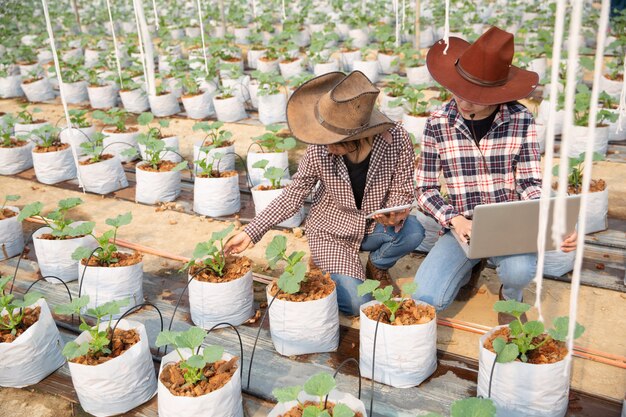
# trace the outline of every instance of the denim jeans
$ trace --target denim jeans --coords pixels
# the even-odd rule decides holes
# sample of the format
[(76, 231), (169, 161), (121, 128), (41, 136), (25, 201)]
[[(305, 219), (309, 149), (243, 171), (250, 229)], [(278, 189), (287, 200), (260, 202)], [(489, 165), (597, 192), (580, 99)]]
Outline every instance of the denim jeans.
[[(461, 287), (469, 282), (472, 267), (480, 262), (480, 259), (468, 259), (452, 233), (448, 232), (441, 236), (424, 260), (416, 273), (415, 280), (418, 286), (413, 298), (426, 302), (434, 306), (437, 311), (444, 310), (452, 303)], [(535, 275), (537, 259), (537, 253), (492, 257), (488, 259), (495, 265), (498, 276), (503, 286), (503, 296), (508, 299), (522, 300), (523, 289), (531, 282)]]
[[(401, 258), (412, 251), (421, 244), (425, 233), (424, 229), (415, 216), (408, 216), (401, 230), (396, 233), (393, 227), (386, 227), (378, 223), (372, 233), (363, 238), (360, 250), (370, 252), (370, 259), (377, 268), (386, 270), (390, 268)], [(360, 298), (357, 293), (357, 287), (364, 282), (355, 277), (339, 274), (330, 274), (337, 287), (337, 294), (339, 310), (345, 314), (354, 316), (359, 315), (359, 309), (360, 305), (371, 300), (370, 294)]]

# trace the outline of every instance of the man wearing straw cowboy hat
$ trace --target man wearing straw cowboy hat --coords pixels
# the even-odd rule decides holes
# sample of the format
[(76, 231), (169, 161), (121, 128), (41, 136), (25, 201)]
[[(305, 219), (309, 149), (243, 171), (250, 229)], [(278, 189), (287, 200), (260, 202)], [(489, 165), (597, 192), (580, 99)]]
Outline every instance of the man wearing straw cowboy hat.
[[(396, 261), (419, 245), (424, 237), (424, 230), (414, 216), (408, 216), (408, 209), (375, 215), (373, 219), (366, 219), (366, 215), (380, 209), (411, 205), (414, 201), (414, 151), (406, 130), (393, 122), (374, 107), (379, 91), (363, 73), (356, 71), (347, 75), (337, 72), (322, 75), (307, 82), (294, 92), (287, 105), (287, 121), (293, 135), (299, 140), (309, 145), (291, 182), (278, 197), (241, 232), (233, 237), (225, 246), (226, 253), (239, 253), (253, 242), (258, 242), (269, 229), (297, 212), (302, 206), (305, 199), (318, 183), (306, 224), (312, 261), (323, 271), (328, 272), (336, 283), (339, 309), (348, 315), (359, 315), (359, 305), (370, 299), (357, 295), (357, 287), (366, 277), (390, 283), (388, 270)], [(359, 258), (359, 249), (370, 252), (365, 274)]]
[[(433, 305), (439, 310), (445, 309), (452, 302), (462, 286), (468, 283), (472, 268), (481, 263), (481, 259), (468, 259), (450, 231), (453, 227), (464, 242), (471, 237), (473, 209), (476, 205), (541, 198), (541, 160), (533, 118), (530, 112), (516, 100), (527, 97), (537, 86), (538, 74), (511, 65), (514, 52), (514, 35), (493, 26), (472, 44), (455, 37), (450, 37), (448, 46), (442, 39), (431, 47), (427, 56), (427, 66), (433, 78), (453, 94), (452, 100), (441, 109), (431, 115), (425, 126), (420, 159), (417, 170), (417, 196), (419, 208), (442, 224), (444, 232), (418, 269), (415, 279), (418, 285), (415, 297)], [(491, 257), (501, 282), (500, 299), (513, 299), (521, 301), (523, 290), (533, 279), (536, 271), (536, 253)], [(576, 239), (575, 233), (563, 242), (561, 249), (567, 253), (575, 249)], [(442, 171), (450, 198), (448, 203), (441, 197), (439, 179)], [(512, 317), (499, 314), (500, 323), (508, 322)]]

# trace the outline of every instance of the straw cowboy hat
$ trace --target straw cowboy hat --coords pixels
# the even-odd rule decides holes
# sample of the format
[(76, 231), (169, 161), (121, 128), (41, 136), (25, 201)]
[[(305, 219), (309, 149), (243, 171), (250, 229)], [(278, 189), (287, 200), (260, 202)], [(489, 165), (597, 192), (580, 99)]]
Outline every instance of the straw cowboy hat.
[(326, 145), (368, 137), (385, 131), (394, 126), (394, 122), (374, 107), (379, 91), (361, 71), (355, 71), (347, 75), (340, 72), (331, 72), (312, 79), (300, 86), (292, 95), (287, 104), (287, 123), (292, 133), (298, 140), (310, 144)]
[(434, 79), (451, 92), (462, 99), (475, 104), (484, 105), (491, 105), (503, 103), (527, 97), (536, 87), (538, 83), (538, 73), (521, 69), (511, 65), (514, 53), (514, 36), (496, 27), (492, 27), (471, 44), (457, 37), (449, 37), (449, 45), (446, 55), (444, 52), (446, 45), (442, 39), (431, 47), (427, 55), (427, 68)]

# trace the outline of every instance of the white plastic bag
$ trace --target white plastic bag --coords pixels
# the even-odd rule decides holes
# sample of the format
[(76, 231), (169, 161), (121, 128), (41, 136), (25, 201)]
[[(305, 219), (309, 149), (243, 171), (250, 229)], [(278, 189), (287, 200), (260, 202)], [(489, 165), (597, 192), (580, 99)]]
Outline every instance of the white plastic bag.
[(188, 118), (193, 119), (203, 119), (215, 114), (212, 98), (212, 94), (208, 92), (201, 92), (200, 94), (193, 96), (182, 96), (182, 101)]
[(94, 87), (92, 86), (88, 86), (87, 89), (90, 105), (94, 109), (106, 109), (111, 108), (116, 106), (117, 102), (117, 90), (114, 85), (105, 85)]
[(218, 121), (227, 122), (235, 122), (244, 119), (248, 117), (245, 111), (243, 103), (236, 97), (232, 97), (224, 99), (219, 99), (213, 96), (213, 102)]
[[(581, 154), (586, 152), (587, 143), (590, 139), (589, 134), (589, 128), (586, 126), (574, 126), (572, 132), (573, 137), (570, 143), (570, 148), (568, 153), (568, 157), (573, 158), (578, 158)], [(596, 127), (595, 137), (593, 147), (593, 151), (605, 156), (607, 155), (609, 136), (609, 126), (603, 126), (601, 127)]]
[(378, 66), (378, 61), (358, 60), (354, 60), (352, 66), (353, 64), (353, 70), (357, 70), (363, 72), (372, 83), (377, 83), (379, 79)]
[(271, 95), (258, 95), (258, 103), (259, 101), (258, 113), (259, 121), (265, 125), (269, 125), (286, 121), (286, 107), (287, 99), (286, 95), (282, 93)]
[[(567, 412), (570, 377), (565, 360), (556, 363), (536, 365), (521, 362), (497, 363), (494, 368), (491, 394), (491, 398), (495, 403), (497, 411), (497, 417), (563, 417)], [(496, 330), (504, 326), (498, 326), (479, 338), (479, 366), (477, 396), (488, 397), (490, 375), (496, 355), (483, 347), (485, 340)]]
[(215, 178), (208, 178), (196, 177), (194, 184), (194, 194), (193, 209), (195, 213), (213, 217), (224, 216), (234, 214), (240, 211), (241, 207), (239, 184), (239, 177), (235, 176)]
[[(72, 238), (61, 240), (51, 240), (38, 238), (39, 236), (51, 232), (51, 228), (47, 227), (42, 227), (33, 233), (33, 242), (38, 263), (42, 277), (51, 276), (55, 276), (65, 282), (69, 282), (78, 279), (78, 261), (72, 259), (72, 254), (77, 248), (82, 246), (94, 249), (98, 246), (97, 241), (90, 235), (76, 238)], [(47, 279), (47, 281), (56, 284), (60, 282), (55, 279)], [(73, 227), (85, 222), (75, 222), (70, 225)]]
[(62, 143), (67, 143), (71, 145), (76, 153), (77, 156), (81, 156), (84, 155), (84, 152), (80, 145), (85, 142), (90, 141), (96, 131), (92, 125), (87, 127), (81, 128), (74, 127), (70, 129), (66, 127), (61, 131), (59, 136)]
[(0, 386), (5, 387), (21, 388), (38, 383), (65, 363), (65, 358), (61, 355), (62, 347), (60, 335), (45, 299), (40, 299), (30, 307), (40, 306), (40, 313), (38, 321), (31, 326), (12, 343), (0, 343)]
[[(193, 152), (194, 162), (201, 159), (207, 159), (212, 160), (214, 155), (218, 153), (222, 154), (221, 159), (215, 164), (214, 169), (219, 169), (220, 172), (235, 170), (235, 149), (234, 144), (232, 145), (212, 149), (208, 153), (200, 150), (204, 146), (208, 146), (208, 139), (206, 143), (204, 139), (194, 142), (194, 154)], [(196, 174), (198, 171), (196, 168)]]
[(283, 179), (290, 179), (289, 169), (288, 152), (252, 152), (252, 151), (247, 154), (246, 163), (250, 180), (253, 187), (267, 181), (263, 176), (264, 170), (260, 168), (254, 168), (253, 165), (260, 160), (266, 160), (269, 162), (267, 167), (275, 167), (283, 170)]
[(76, 164), (75, 164), (71, 146), (66, 147), (68, 148), (59, 151), (42, 153), (33, 151), (32, 156), (35, 173), (38, 181), (44, 184), (56, 184), (60, 182), (76, 178)]
[(180, 171), (153, 172), (138, 168), (147, 164), (143, 162), (137, 165), (136, 172), (136, 194), (135, 198), (136, 202), (148, 204), (154, 204), (158, 202), (168, 202), (176, 200), (180, 193), (181, 189), (181, 175)]
[[(91, 266), (86, 267), (80, 262), (78, 263), (79, 283), (79, 287), (82, 280), (82, 295), (88, 295), (90, 300), (86, 309), (91, 309), (108, 302), (116, 300), (129, 299), (129, 305), (125, 307), (127, 310), (143, 302), (143, 262), (128, 266), (110, 267)], [(113, 318), (119, 318), (122, 313), (113, 316)]]
[(87, 89), (87, 81), (80, 81), (72, 83), (63, 83), (64, 95), (67, 103), (76, 104), (86, 102), (89, 100)]
[[(160, 380), (160, 376), (158, 382), (158, 413), (160, 417), (194, 417), (198, 416), (207, 417), (244, 417), (241, 390), (241, 376), (239, 370), (241, 366), (241, 358), (240, 358), (237, 371), (233, 374), (229, 382), (219, 389), (204, 395), (197, 397), (189, 397), (177, 396), (171, 393)], [(181, 359), (175, 351), (168, 354), (162, 358), (159, 376), (165, 366), (169, 363), (177, 362)], [(180, 349), (181, 353), (185, 359), (192, 355), (189, 349)], [(234, 356), (227, 353), (223, 353), (222, 360), (229, 360)], [(200, 354), (204, 351), (201, 347)]]
[(128, 187), (128, 182), (124, 170), (118, 157), (114, 157), (97, 163), (85, 165), (78, 165), (83, 185), (86, 191), (104, 195), (120, 189)]
[[(376, 345), (374, 380), (398, 388), (409, 388), (419, 385), (434, 372), (437, 366), (437, 325), (436, 318), (427, 323), (412, 325), (396, 326), (383, 323), (379, 323)], [(371, 379), (372, 365), (372, 359), (375, 331), (377, 322), (368, 318), (362, 310), (372, 305), (381, 304), (377, 301), (371, 301), (360, 306), (360, 371), (363, 376)]]
[(13, 175), (33, 167), (32, 151), (34, 144), (28, 140), (27, 143), (23, 146), (8, 148), (4, 148), (0, 147), (0, 174), (5, 175)]
[[(282, 355), (286, 356), (336, 351), (339, 343), (339, 322), (337, 298), (336, 289), (324, 299), (300, 302), (285, 301), (277, 298), (269, 309), (270, 331), (275, 350)], [(267, 285), (266, 296), (269, 304), (273, 297), (269, 291), (271, 285)]]
[(167, 93), (160, 95), (148, 95), (148, 100), (150, 105), (151, 111), (155, 117), (161, 117), (170, 116), (176, 114), (180, 112), (180, 107), (178, 103), (177, 99), (175, 95), (171, 93)]
[(33, 132), (45, 126), (50, 125), (50, 123), (46, 121), (41, 122), (33, 123), (26, 124), (20, 123), (15, 123), (14, 130), (15, 136), (19, 138), (21, 136), (29, 139), (34, 142), (41, 141), (38, 135)]
[(259, 72), (266, 73), (275, 72), (279, 72), (279, 67), (278, 60), (276, 59), (266, 60), (265, 57), (260, 57), (262, 58), (257, 60), (257, 68)]
[[(252, 188), (251, 191), (255, 208), (255, 215), (257, 215), (263, 211), (274, 200), (284, 191), (284, 188), (267, 190), (259, 190), (259, 186), (269, 186), (269, 183), (261, 183), (261, 184)], [(298, 227), (304, 219), (304, 209), (302, 208), (292, 216), (278, 224), (278, 226), (285, 227)], [(289, 184), (292, 180), (283, 180), (282, 183), (285, 186)]]
[[(82, 408), (86, 411), (98, 417), (112, 416), (126, 412), (150, 400), (157, 393), (157, 383), (146, 331), (143, 324), (128, 320), (120, 320), (117, 328), (125, 330), (134, 329), (139, 333), (140, 340), (123, 354), (104, 363), (94, 366), (80, 364), (68, 362), (73, 384)], [(91, 339), (89, 334), (86, 330), (76, 338), (76, 342), (80, 344)], [(106, 329), (108, 321), (100, 324), (100, 329)]]
[(252, 69), (257, 69), (257, 65), (258, 59), (266, 54), (267, 50), (265, 49), (258, 50), (250, 48), (247, 53), (247, 57), (248, 67)]
[[(179, 140), (177, 136), (170, 136), (159, 139), (165, 143), (165, 147), (171, 148), (175, 151), (168, 151), (160, 153), (160, 159), (170, 161), (177, 163), (181, 161), (181, 157), (175, 152), (179, 152)], [(140, 154), (142, 159), (145, 160), (147, 159), (146, 146), (141, 144), (138, 144)]]
[(244, 323), (254, 315), (254, 304), (252, 271), (251, 270), (242, 277), (229, 282), (219, 283), (204, 282), (194, 279), (190, 282), (188, 290), (191, 319), (196, 326), (209, 330), (217, 324), (226, 322), (236, 326)]
[(609, 202), (608, 187), (604, 190), (599, 192), (593, 192), (588, 194), (587, 206), (587, 210), (585, 214), (586, 220), (586, 224), (585, 233), (587, 234), (605, 230), (608, 228), (608, 218), (607, 220)]
[(314, 71), (315, 76), (320, 76), (329, 73), (339, 71), (339, 65), (337, 61), (333, 59), (334, 60), (332, 60), (328, 62), (316, 63), (313, 68), (313, 73)]
[(429, 85), (433, 85), (434, 81), (430, 75), (426, 66), (425, 65), (417, 67), (410, 67), (406, 69), (408, 79), (410, 84), (419, 85), (424, 84)]
[[(350, 408), (354, 412), (360, 412), (362, 416), (367, 417), (367, 414), (364, 403), (360, 400), (352, 395), (335, 390), (332, 390), (328, 396), (328, 401), (337, 404), (344, 404)], [(298, 400), (284, 403), (278, 403), (270, 412), (267, 417), (278, 417), (283, 415), (290, 410), (298, 405), (298, 401), (304, 403), (306, 401), (311, 401), (318, 402), (320, 398), (309, 395), (302, 390), (298, 396)]]
[(304, 71), (303, 66), (303, 60), (299, 58), (291, 62), (279, 62), (279, 69), (281, 74), (285, 79), (289, 79), (294, 77), (298, 75)]
[(403, 117), (404, 111), (403, 105), (392, 107), (390, 104), (391, 102), (396, 100), (398, 98), (389, 96), (386, 94), (380, 94), (379, 99), (380, 97), (380, 110), (387, 116), (391, 119), (395, 121), (401, 121)]
[(385, 74), (391, 74), (397, 72), (399, 69), (399, 56), (394, 54), (390, 55), (385, 54), (379, 51), (377, 55), (377, 60), (379, 64), (379, 69), (380, 73)]
[(356, 51), (342, 52), (341, 55), (341, 59), (342, 67), (344, 71), (349, 72), (353, 71), (354, 67), (354, 61), (361, 61), (362, 59), (361, 50), (354, 50)]
[(21, 87), (21, 75), (11, 75), (13, 76), (0, 77), (0, 98), (6, 98), (21, 97), (25, 95)]
[(421, 140), (428, 117), (419, 117), (410, 115), (407, 113), (403, 113), (402, 118), (402, 122), (407, 132), (414, 135), (417, 143), (421, 143)]
[(109, 153), (117, 156), (122, 163), (129, 162), (137, 158), (124, 155), (122, 153), (133, 147), (138, 149), (138, 145), (137, 138), (139, 133), (135, 128), (130, 128), (132, 131), (120, 133), (115, 132), (115, 128), (105, 128), (103, 131), (105, 138), (103, 139), (104, 153)]
[(122, 90), (119, 92), (122, 103), (124, 108), (129, 112), (138, 114), (146, 111), (150, 109), (150, 106), (146, 92), (142, 88), (138, 88), (133, 90)]
[(0, 260), (4, 260), (20, 254), (23, 250), (24, 246), (24, 240), (23, 236), (22, 223), (17, 220), (17, 216), (20, 211), (19, 208), (12, 206), (6, 206), (4, 207), (18, 214), (15, 216), (0, 220)]
[(352, 40), (352, 46), (355, 48), (364, 48), (369, 42), (369, 36), (366, 29), (355, 28), (357, 29), (349, 29), (348, 35)]
[(40, 102), (53, 100), (55, 97), (55, 95), (51, 85), (47, 78), (42, 78), (42, 79), (29, 83), (23, 83), (20, 85), (26, 97), (29, 102)]

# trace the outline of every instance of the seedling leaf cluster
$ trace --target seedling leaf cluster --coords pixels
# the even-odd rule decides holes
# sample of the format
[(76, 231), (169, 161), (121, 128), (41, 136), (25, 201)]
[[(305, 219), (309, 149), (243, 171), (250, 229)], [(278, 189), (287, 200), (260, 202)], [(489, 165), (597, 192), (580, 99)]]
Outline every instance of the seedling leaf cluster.
[(407, 295), (399, 300), (393, 299), (393, 286), (389, 285), (384, 288), (380, 288), (380, 281), (368, 279), (357, 287), (357, 294), (362, 297), (364, 294), (372, 293), (373, 297), (379, 302), (383, 304), (390, 310), (391, 314), (388, 321), (393, 322), (395, 319), (395, 314), (405, 300), (410, 298), (410, 297), (417, 289), (417, 284), (413, 282), (402, 285), (402, 294)]
[(67, 218), (67, 213), (70, 209), (75, 208), (84, 202), (79, 198), (69, 198), (58, 201), (58, 207), (53, 211), (48, 213), (47, 217), (41, 216), (43, 205), (41, 202), (36, 202), (26, 205), (19, 214), (18, 220), (22, 221), (29, 217), (36, 216), (40, 216), (46, 224), (51, 230), (50, 234), (55, 237), (60, 239), (76, 237), (87, 235), (92, 233), (95, 223), (93, 222), (85, 222), (75, 226), (70, 226), (74, 221)]
[(290, 294), (294, 294), (300, 291), (301, 283), (306, 281), (306, 274), (307, 266), (302, 262), (305, 252), (301, 251), (293, 252), (287, 256), (286, 251), (286, 245), (287, 239), (283, 236), (275, 236), (266, 249), (266, 257), (271, 268), (275, 268), (278, 262), (283, 261), (286, 263), (284, 271), (279, 278), (277, 285), (284, 292)]
[(0, 318), (0, 330), (8, 331), (14, 336), (17, 334), (17, 329), (20, 325), (26, 313), (26, 308), (34, 304), (38, 299), (43, 298), (43, 295), (34, 292), (25, 294), (22, 300), (17, 300), (13, 294), (4, 294), (8, 283), (11, 281), (11, 277), (6, 277), (2, 278), (0, 275), (0, 294), (2, 295), (0, 298), (0, 312), (5, 312)]
[[(93, 233), (89, 233), (97, 240), (100, 250), (93, 254), (101, 264), (108, 266), (119, 261), (120, 260), (114, 256), (118, 249), (116, 245), (116, 238), (119, 227), (130, 224), (132, 220), (132, 215), (131, 211), (113, 218), (106, 219), (106, 224), (114, 228), (103, 233), (99, 236), (95, 236)], [(80, 261), (80, 260), (89, 258), (94, 250), (88, 247), (81, 246), (76, 249), (72, 255), (72, 259)]]
[(220, 231), (212, 233), (211, 237), (208, 241), (199, 243), (195, 247), (192, 258), (183, 268), (183, 270), (197, 264), (201, 264), (203, 269), (207, 269), (217, 276), (223, 276), (226, 263), (226, 256), (224, 252), (224, 240), (234, 229), (234, 225), (231, 225)]

